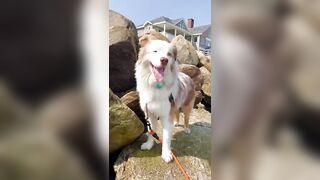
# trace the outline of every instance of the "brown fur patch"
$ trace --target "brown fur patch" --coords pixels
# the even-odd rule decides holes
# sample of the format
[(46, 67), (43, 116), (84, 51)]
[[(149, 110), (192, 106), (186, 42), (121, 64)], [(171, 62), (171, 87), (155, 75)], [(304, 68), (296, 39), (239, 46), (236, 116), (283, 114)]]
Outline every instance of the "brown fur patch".
[(177, 49), (175, 45), (173, 45), (173, 55), (175, 61), (177, 58)]
[(191, 86), (189, 90), (188, 88), (188, 94), (186, 99), (184, 103), (182, 104), (185, 105), (189, 105), (194, 98), (195, 96), (194, 84), (192, 83), (190, 83), (190, 87)]
[(141, 38), (148, 38), (150, 40), (160, 40), (167, 41), (169, 44), (170, 42), (165, 36), (158, 32), (153, 29), (151, 31), (143, 34)]
[(178, 120), (177, 117), (180, 117), (176, 115), (179, 114), (179, 111), (174, 104), (174, 103), (171, 104), (170, 115), (170, 122), (173, 123), (174, 121), (179, 122), (179, 118)]
[(139, 40), (139, 43), (140, 47), (145, 47), (146, 45), (147, 44), (148, 44), (150, 40), (149, 37), (150, 36), (144, 36), (146, 35), (142, 36)]
[(174, 64), (171, 64), (170, 67), (171, 72), (174, 72)]

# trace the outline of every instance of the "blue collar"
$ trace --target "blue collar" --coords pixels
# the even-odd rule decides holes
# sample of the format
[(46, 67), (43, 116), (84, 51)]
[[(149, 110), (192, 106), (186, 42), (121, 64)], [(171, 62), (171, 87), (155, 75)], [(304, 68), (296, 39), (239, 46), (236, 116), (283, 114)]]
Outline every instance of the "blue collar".
[(157, 89), (161, 89), (164, 85), (164, 83), (162, 82), (158, 83), (156, 83), (155, 88)]

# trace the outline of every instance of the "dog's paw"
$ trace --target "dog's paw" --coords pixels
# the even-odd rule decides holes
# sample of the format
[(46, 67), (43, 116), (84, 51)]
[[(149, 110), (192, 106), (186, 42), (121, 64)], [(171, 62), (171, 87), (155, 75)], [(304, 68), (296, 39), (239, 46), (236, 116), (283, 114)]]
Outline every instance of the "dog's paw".
[(141, 150), (150, 150), (153, 146), (153, 141), (148, 142), (148, 141), (144, 143), (141, 145)]
[(171, 151), (162, 151), (162, 155), (161, 156), (163, 160), (167, 163), (168, 163), (173, 160), (173, 155), (172, 157)]
[(189, 128), (185, 128), (184, 131), (186, 134), (190, 134), (191, 130)]
[(179, 125), (179, 123), (178, 122), (174, 122), (174, 127), (178, 127)]

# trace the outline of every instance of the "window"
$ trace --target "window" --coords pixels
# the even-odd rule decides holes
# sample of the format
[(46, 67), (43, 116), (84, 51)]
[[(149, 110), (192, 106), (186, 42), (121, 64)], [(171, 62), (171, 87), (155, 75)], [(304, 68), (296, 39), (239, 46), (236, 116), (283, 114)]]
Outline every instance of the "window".
[(146, 26), (144, 30), (145, 32), (149, 32), (152, 28), (151, 24), (150, 26), (149, 24), (148, 26)]
[(187, 28), (184, 22), (182, 21), (178, 23), (177, 26), (183, 29), (187, 30)]
[(195, 42), (196, 44), (198, 37), (196, 35), (193, 40), (193, 42)]

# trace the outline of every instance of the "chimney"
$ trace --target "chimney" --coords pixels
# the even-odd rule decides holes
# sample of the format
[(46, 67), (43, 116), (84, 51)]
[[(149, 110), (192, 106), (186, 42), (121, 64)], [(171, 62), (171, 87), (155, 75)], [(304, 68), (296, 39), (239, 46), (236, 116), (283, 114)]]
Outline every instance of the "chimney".
[(188, 28), (193, 28), (194, 26), (194, 19), (190, 18), (189, 20), (188, 18)]

